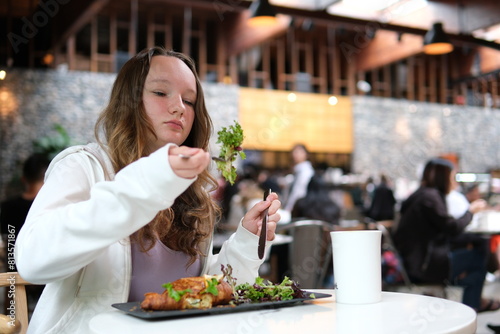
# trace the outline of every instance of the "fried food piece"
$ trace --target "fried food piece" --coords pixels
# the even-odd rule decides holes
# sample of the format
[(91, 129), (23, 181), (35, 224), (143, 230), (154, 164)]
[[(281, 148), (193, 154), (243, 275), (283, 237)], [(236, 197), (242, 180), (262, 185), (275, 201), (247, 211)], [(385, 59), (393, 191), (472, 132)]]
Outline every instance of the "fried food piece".
[(229, 284), (217, 276), (206, 276), (202, 277), (193, 277), (183, 278), (167, 284), (168, 288), (161, 294), (155, 293), (146, 293), (144, 299), (141, 304), (141, 308), (148, 310), (171, 310), (194, 309), (199, 309), (210, 308), (218, 305), (227, 304), (231, 300), (233, 291)]

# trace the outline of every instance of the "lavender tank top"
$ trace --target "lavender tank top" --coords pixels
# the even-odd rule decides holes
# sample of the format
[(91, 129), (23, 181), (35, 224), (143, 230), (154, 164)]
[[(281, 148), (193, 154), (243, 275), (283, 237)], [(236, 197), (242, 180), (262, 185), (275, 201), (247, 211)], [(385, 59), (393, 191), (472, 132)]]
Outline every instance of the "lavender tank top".
[(129, 297), (129, 301), (143, 301), (145, 293), (150, 292), (162, 293), (164, 289), (161, 285), (184, 277), (199, 276), (201, 273), (201, 262), (199, 258), (191, 265), (186, 268), (189, 259), (188, 255), (182, 252), (171, 250), (160, 241), (158, 239), (154, 247), (146, 253), (140, 251), (140, 246), (136, 243), (132, 243), (131, 253), (132, 257), (132, 273)]

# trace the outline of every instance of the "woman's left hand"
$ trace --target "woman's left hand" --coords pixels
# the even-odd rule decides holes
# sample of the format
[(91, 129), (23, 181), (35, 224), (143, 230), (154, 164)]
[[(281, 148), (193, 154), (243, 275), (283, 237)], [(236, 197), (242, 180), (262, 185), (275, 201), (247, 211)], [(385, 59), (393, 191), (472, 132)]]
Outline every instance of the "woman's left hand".
[(261, 235), (260, 234), (262, 223), (262, 214), (264, 210), (268, 208), (267, 233), (267, 240), (269, 241), (274, 240), (277, 223), (281, 219), (278, 209), (280, 208), (281, 204), (276, 193), (270, 193), (266, 200), (258, 203), (253, 206), (246, 214), (243, 218), (242, 225), (249, 231), (257, 235)]

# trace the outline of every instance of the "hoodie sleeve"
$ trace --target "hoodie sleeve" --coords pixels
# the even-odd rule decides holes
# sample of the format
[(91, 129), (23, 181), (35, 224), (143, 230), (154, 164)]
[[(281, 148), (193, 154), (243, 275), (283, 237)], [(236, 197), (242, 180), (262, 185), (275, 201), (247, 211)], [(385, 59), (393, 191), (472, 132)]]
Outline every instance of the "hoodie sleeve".
[[(266, 260), (258, 258), (258, 243), (259, 237), (243, 227), (240, 220), (238, 228), (223, 245), (219, 253), (209, 258), (209, 263), (208, 274), (221, 274), (221, 264), (226, 268), (229, 264), (233, 269), (232, 276), (236, 279), (238, 284), (247, 282), (251, 284), (255, 283), (255, 279), (259, 274), (260, 265)], [(265, 254), (269, 253), (272, 242), (266, 240), (266, 249)]]
[(104, 181), (102, 166), (88, 155), (79, 151), (56, 158), (49, 170), (44, 185), (37, 196), (16, 241), (15, 254), (17, 268), (23, 278), (33, 283), (43, 284), (69, 276), (94, 260), (107, 247), (129, 236), (152, 220), (158, 212), (171, 206), (176, 198), (189, 187), (195, 179), (186, 179), (178, 177), (171, 168), (168, 161), (169, 144), (148, 156), (135, 161), (117, 173), (113, 181)]

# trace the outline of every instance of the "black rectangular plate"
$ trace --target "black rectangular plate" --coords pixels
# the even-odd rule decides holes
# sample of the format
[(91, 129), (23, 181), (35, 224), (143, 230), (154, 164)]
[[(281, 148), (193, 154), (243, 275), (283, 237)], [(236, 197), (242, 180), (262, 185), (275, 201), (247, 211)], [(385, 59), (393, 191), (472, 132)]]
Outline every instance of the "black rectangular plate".
[[(256, 310), (270, 308), (276, 308), (292, 306), (302, 304), (307, 300), (313, 300), (323, 298), (331, 297), (331, 294), (320, 293), (314, 292), (315, 298), (298, 298), (290, 300), (269, 302), (251, 303), (241, 304), (237, 306), (219, 306), (208, 309), (192, 309), (180, 310), (158, 311), (147, 311), (142, 309), (139, 302), (118, 303), (112, 304), (112, 306), (128, 314), (139, 318), (148, 319), (164, 319), (204, 315), (229, 313)], [(305, 291), (306, 296), (310, 295), (312, 292)]]

